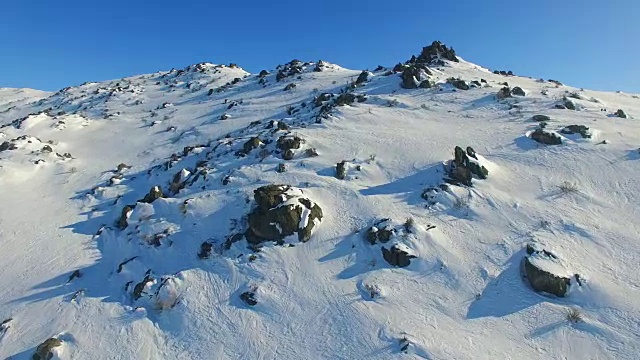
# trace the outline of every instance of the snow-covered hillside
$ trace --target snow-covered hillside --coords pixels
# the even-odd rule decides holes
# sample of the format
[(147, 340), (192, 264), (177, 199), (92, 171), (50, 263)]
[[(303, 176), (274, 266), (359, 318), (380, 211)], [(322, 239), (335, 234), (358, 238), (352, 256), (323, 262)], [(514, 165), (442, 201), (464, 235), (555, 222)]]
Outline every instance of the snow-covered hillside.
[(449, 49), (435, 42), (406, 63), (373, 71), (349, 70), (330, 63), (294, 61), (254, 75), (236, 66), (198, 64), (182, 69), (66, 88), (54, 93), (0, 88), (0, 358), (127, 359), (637, 359), (640, 353), (639, 196), (640, 178), (640, 100), (637, 95), (576, 89), (554, 81), (498, 74), (456, 57)]

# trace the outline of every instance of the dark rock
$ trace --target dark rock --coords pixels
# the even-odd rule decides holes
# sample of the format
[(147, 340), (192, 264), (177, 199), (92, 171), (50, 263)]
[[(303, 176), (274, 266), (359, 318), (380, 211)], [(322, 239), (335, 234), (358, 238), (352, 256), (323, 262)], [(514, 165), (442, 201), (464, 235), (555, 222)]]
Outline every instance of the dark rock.
[(554, 107), (554, 108), (559, 109), (567, 109), (567, 107), (565, 105), (561, 104), (556, 104)]
[(346, 177), (346, 160), (345, 162), (344, 160), (336, 164), (336, 178), (342, 180), (344, 180)]
[(541, 129), (537, 129), (530, 135), (531, 139), (532, 139), (540, 143), (550, 145), (559, 145), (563, 142), (560, 137), (553, 133), (545, 131)]
[(496, 95), (496, 97), (499, 101), (500, 100), (511, 97), (511, 90), (508, 86), (504, 86), (506, 87), (501, 88)]
[(289, 91), (295, 88), (296, 88), (296, 84), (295, 83), (291, 83), (284, 87), (283, 91)]
[(251, 291), (245, 291), (247, 292), (243, 292), (240, 296), (240, 299), (248, 305), (250, 306), (254, 306), (258, 304), (258, 301), (256, 300), (255, 293)]
[(467, 147), (466, 152), (460, 147), (456, 146), (454, 150), (454, 159), (451, 163), (448, 173), (448, 177), (444, 180), (455, 185), (461, 184), (467, 186), (472, 186), (472, 181), (473, 175), (480, 179), (487, 179), (489, 171), (483, 166), (474, 161), (472, 161), (468, 158), (472, 158), (478, 160), (475, 150), (471, 147)]
[(141, 298), (144, 292), (144, 290), (147, 284), (153, 280), (150, 275), (147, 274), (143, 280), (135, 285), (132, 293), (134, 301), (135, 300), (137, 300)]
[(335, 101), (335, 105), (338, 106), (351, 105), (355, 100), (356, 102), (356, 95), (355, 95), (351, 93), (343, 93), (338, 96)]
[(278, 166), (276, 170), (278, 173), (282, 173), (286, 172), (286, 165), (284, 163), (280, 163), (279, 165), (278, 163)]
[(32, 356), (32, 360), (49, 360), (53, 358), (53, 351), (56, 347), (60, 347), (62, 345), (62, 341), (58, 339), (54, 338), (49, 338), (42, 343), (37, 346), (36, 351)]
[(305, 151), (305, 155), (309, 157), (314, 157), (319, 156), (319, 155), (316, 149), (314, 148), (310, 148)]
[(368, 80), (368, 75), (370, 74), (366, 71), (362, 71), (359, 75), (355, 82), (355, 84), (360, 85), (364, 83)]
[(259, 78), (263, 78), (267, 76), (268, 74), (269, 76), (269, 72), (266, 70), (261, 70), (259, 74), (258, 75)]
[(616, 116), (620, 118), (627, 118), (627, 115), (625, 113), (622, 109), (618, 109), (615, 113)]
[(476, 80), (472, 80), (474, 81), (471, 81), (471, 85), (475, 86), (476, 87), (482, 87), (481, 83)]
[(53, 152), (53, 150), (50, 145), (46, 145), (40, 150), (44, 153), (49, 153)]
[[(291, 187), (286, 185), (268, 185), (254, 190), (254, 196), (257, 206), (248, 216), (249, 230), (244, 234), (248, 241), (255, 244), (268, 240), (279, 241), (297, 232), (299, 241), (304, 242), (308, 241), (311, 235), (311, 232), (316, 225), (315, 220), (321, 220), (323, 216), (321, 208), (307, 199), (295, 194)], [(305, 226), (301, 226), (304, 207), (308, 210), (308, 218)], [(284, 202), (297, 197), (299, 204), (293, 203), (286, 205), (282, 205)]]
[(69, 277), (67, 283), (68, 283), (74, 280), (75, 279), (83, 277), (82, 276), (82, 272), (81, 274), (80, 270), (76, 270), (72, 272), (72, 273)]
[(314, 103), (315, 107), (318, 107), (323, 105), (323, 102), (330, 100), (334, 95), (330, 93), (322, 93), (316, 97)]
[(198, 257), (201, 259), (208, 259), (210, 256), (212, 251), (213, 245), (211, 242), (206, 242), (206, 241), (201, 244), (200, 248), (200, 252), (198, 253)]
[(516, 86), (511, 90), (511, 94), (517, 96), (524, 96), (526, 95), (525, 91), (521, 88)]
[(564, 105), (566, 109), (572, 110), (576, 110), (576, 108), (574, 102), (566, 98), (564, 100), (563, 106)]
[(406, 252), (396, 245), (394, 245), (389, 249), (382, 247), (381, 249), (383, 257), (390, 265), (398, 267), (406, 267), (410, 265), (410, 260), (417, 257)]
[(12, 143), (8, 141), (6, 141), (1, 144), (0, 145), (0, 153), (1, 151), (10, 150), (14, 150), (18, 148)]
[(283, 152), (283, 159), (286, 160), (292, 160), (295, 156), (293, 150), (289, 149)]
[(555, 295), (559, 297), (565, 297), (571, 282), (569, 277), (560, 276), (544, 270), (539, 267), (532, 261), (532, 257), (541, 257), (545, 255), (535, 252), (524, 258), (523, 263), (524, 273), (529, 283), (534, 290), (538, 292), (544, 292)]
[(425, 89), (426, 88), (431, 88), (433, 86), (431, 82), (428, 80), (424, 80), (419, 84), (419, 88)]
[(459, 79), (457, 79), (451, 78), (447, 80), (448, 83), (452, 85), (456, 88), (462, 90), (469, 90), (470, 88), (466, 81)]
[(375, 72), (386, 70), (386, 68), (380, 65), (379, 65), (374, 69), (374, 73)]
[(426, 66), (419, 64), (413, 64), (411, 65), (403, 66), (402, 74), (401, 76), (402, 80), (401, 87), (407, 89), (414, 89), (418, 88), (418, 84), (428, 79), (428, 75), (432, 74)]
[(150, 189), (149, 193), (145, 195), (145, 197), (139, 202), (147, 203), (151, 203), (157, 199), (164, 197), (162, 190), (159, 186), (155, 186)]
[(262, 142), (261, 141), (259, 137), (253, 137), (243, 144), (243, 150), (244, 154), (248, 154), (251, 150), (258, 148)]
[(287, 150), (298, 149), (300, 148), (302, 143), (303, 143), (303, 139), (297, 136), (291, 136), (283, 135), (278, 138), (277, 143), (277, 148), (283, 152), (286, 152)]
[(423, 48), (421, 53), (415, 60), (416, 62), (421, 63), (436, 63), (440, 64), (442, 59), (444, 59), (455, 62), (459, 62), (459, 60), (456, 56), (455, 52), (453, 48), (449, 48), (445, 45), (439, 41), (435, 41), (430, 45)]
[(123, 230), (128, 226), (128, 222), (127, 221), (129, 216), (133, 210), (135, 206), (136, 205), (127, 205), (122, 208), (120, 219), (118, 219), (116, 223), (116, 227), (121, 230)]
[(214, 89), (209, 89), (207, 95), (207, 96), (211, 96), (214, 92)]
[(387, 243), (391, 238), (394, 233), (394, 229), (388, 226), (379, 227), (379, 223), (378, 226), (374, 226), (370, 227), (367, 231), (366, 236), (367, 241), (373, 245), (377, 243), (377, 242), (382, 243)]
[(571, 125), (564, 127), (560, 132), (564, 134), (579, 134), (584, 138), (591, 138), (592, 136), (590, 132), (589, 133), (589, 128), (583, 125)]
[(548, 116), (544, 115), (534, 115), (532, 118), (533, 121), (541, 122), (545, 121), (544, 122), (550, 121), (552, 119)]
[(277, 129), (281, 131), (285, 131), (289, 130), (289, 128), (287, 124), (282, 121), (278, 121), (277, 125)]

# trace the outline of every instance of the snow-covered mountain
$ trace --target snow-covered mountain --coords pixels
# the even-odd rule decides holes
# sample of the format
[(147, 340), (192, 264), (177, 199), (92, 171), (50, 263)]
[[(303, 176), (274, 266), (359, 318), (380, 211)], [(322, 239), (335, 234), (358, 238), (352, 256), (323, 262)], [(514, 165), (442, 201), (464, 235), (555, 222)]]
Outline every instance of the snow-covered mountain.
[(25, 89), (0, 89), (0, 359), (236, 359), (637, 359), (640, 349), (639, 203), (640, 171), (640, 100), (637, 95), (576, 89), (554, 81), (496, 73), (463, 60), (437, 41), (406, 62), (372, 71), (350, 70), (325, 62), (294, 61), (254, 75), (234, 65), (197, 64), (186, 68), (67, 88), (53, 94)]

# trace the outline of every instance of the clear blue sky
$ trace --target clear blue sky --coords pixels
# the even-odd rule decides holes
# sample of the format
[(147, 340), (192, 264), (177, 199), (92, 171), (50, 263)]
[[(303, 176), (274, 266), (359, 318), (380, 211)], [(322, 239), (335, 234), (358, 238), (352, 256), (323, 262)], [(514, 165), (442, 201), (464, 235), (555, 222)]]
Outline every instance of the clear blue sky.
[(373, 68), (379, 64), (388, 66), (407, 59), (433, 40), (438, 39), (455, 48), (458, 54), (467, 60), (492, 69), (512, 70), (519, 75), (557, 79), (573, 86), (612, 91), (640, 92), (640, 0), (457, 0), (354, 1), (348, 0), (277, 1), (262, 0), (156, 1), (118, 0), (4, 0), (0, 8), (0, 87), (28, 87), (46, 90), (53, 90), (87, 81), (97, 81), (182, 67), (199, 62), (227, 63), (234, 62), (251, 72), (272, 68), (293, 58), (304, 60), (326, 60), (353, 69)]

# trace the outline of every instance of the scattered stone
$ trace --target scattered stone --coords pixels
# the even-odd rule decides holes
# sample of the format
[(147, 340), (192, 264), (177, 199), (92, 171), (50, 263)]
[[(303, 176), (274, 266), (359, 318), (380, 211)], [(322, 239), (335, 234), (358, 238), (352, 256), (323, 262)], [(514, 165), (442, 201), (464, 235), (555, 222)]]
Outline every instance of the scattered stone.
[(36, 351), (32, 356), (32, 360), (48, 360), (52, 359), (54, 355), (53, 350), (58, 347), (62, 346), (62, 341), (58, 339), (54, 338), (49, 338), (42, 343), (37, 346)]
[(289, 83), (291, 84), (286, 85), (284, 89), (282, 90), (285, 91), (289, 91), (295, 89), (297, 85), (294, 83)]
[(151, 203), (157, 199), (164, 197), (162, 190), (159, 186), (155, 186), (150, 189), (150, 190), (140, 202), (147, 203)]
[(542, 122), (547, 122), (551, 120), (551, 119), (549, 116), (545, 115), (534, 115), (532, 118), (533, 121)]
[(344, 160), (336, 164), (336, 178), (342, 180), (344, 180), (346, 177), (346, 160), (345, 162)]
[(116, 227), (121, 230), (123, 230), (128, 226), (128, 222), (127, 221), (129, 217), (135, 206), (136, 205), (127, 205), (122, 209), (120, 218), (118, 219), (116, 223)]
[(198, 252), (198, 257), (201, 259), (208, 259), (210, 256), (212, 251), (213, 245), (211, 242), (206, 241), (201, 244), (199, 254)]
[(390, 219), (384, 219), (379, 221), (373, 226), (368, 229), (366, 233), (366, 238), (369, 243), (373, 245), (377, 243), (377, 242), (382, 243), (387, 243), (391, 238), (394, 233), (394, 229), (388, 224), (381, 225)]
[(69, 277), (67, 283), (68, 283), (74, 280), (74, 279), (82, 277), (80, 270), (76, 270), (72, 272), (72, 273)]
[(286, 165), (283, 163), (279, 163), (277, 169), (275, 170), (279, 173), (283, 173), (286, 172)]
[(343, 93), (338, 96), (335, 101), (335, 105), (338, 106), (351, 105), (355, 100), (356, 102), (356, 95), (351, 93)]
[(314, 101), (314, 103), (315, 107), (319, 107), (323, 105), (323, 102), (330, 100), (334, 95), (330, 93), (322, 93), (316, 97)]
[(566, 98), (564, 100), (563, 106), (564, 105), (566, 109), (572, 110), (576, 110), (576, 107), (573, 101), (569, 100), (570, 99)]
[[(571, 285), (571, 278), (565, 275), (556, 274), (557, 269), (564, 269), (556, 255), (544, 249), (540, 250), (534, 245), (528, 244), (526, 250), (527, 254), (523, 260), (523, 274), (526, 278), (533, 289), (538, 292), (544, 292), (555, 295), (559, 297), (563, 297), (567, 295), (568, 290)], [(578, 275), (575, 279), (579, 279)]]
[(49, 153), (53, 152), (53, 150), (51, 146), (49, 145), (45, 145), (41, 150), (41, 152), (45, 153)]
[(466, 81), (460, 79), (450, 78), (447, 81), (447, 82), (456, 88), (462, 90), (469, 90), (470, 88)]
[(261, 144), (262, 142), (260, 138), (258, 137), (253, 137), (243, 144), (243, 148), (242, 151), (245, 155), (251, 152), (251, 150), (258, 148)]
[(288, 150), (296, 149), (300, 148), (302, 143), (304, 142), (303, 139), (297, 136), (283, 135), (278, 138), (277, 143), (277, 147), (280, 151), (285, 152)]
[(381, 249), (383, 257), (390, 265), (398, 267), (406, 267), (410, 265), (410, 260), (417, 257), (410, 254), (399, 246), (399, 244), (395, 244), (389, 249), (382, 247)]
[(304, 197), (302, 190), (286, 185), (267, 185), (254, 190), (254, 199), (257, 206), (248, 216), (249, 227), (245, 233), (245, 237), (250, 244), (258, 244), (265, 241), (272, 241), (281, 242), (286, 237), (297, 233), (299, 242), (305, 242), (309, 240), (313, 230), (322, 219), (323, 215), (322, 209), (308, 198)]
[(13, 150), (17, 149), (17, 146), (14, 144), (8, 141), (6, 141), (1, 144), (0, 145), (0, 152), (7, 150)]
[(627, 118), (627, 115), (625, 113), (622, 109), (618, 109), (615, 113), (616, 116), (620, 118)]
[(248, 305), (250, 306), (254, 306), (258, 304), (255, 293), (252, 291), (245, 291), (247, 292), (243, 292), (240, 296), (240, 299)]
[(283, 152), (283, 159), (286, 160), (291, 160), (295, 157), (295, 153), (290, 149), (289, 149)]
[(366, 82), (368, 79), (369, 72), (365, 70), (363, 70), (359, 75), (355, 82), (356, 85), (360, 85)]
[(524, 90), (520, 87), (516, 86), (511, 90), (511, 94), (515, 96), (526, 96), (526, 94)]
[(305, 155), (308, 157), (315, 157), (320, 156), (315, 148), (310, 148), (305, 151)]
[(548, 132), (540, 128), (535, 130), (535, 131), (531, 133), (530, 138), (540, 143), (550, 145), (559, 145), (563, 143), (560, 137), (554, 133)]
[(584, 138), (591, 138), (592, 136), (589, 130), (589, 128), (583, 125), (570, 125), (565, 127), (560, 131), (560, 132), (564, 134), (579, 134)]
[(454, 159), (450, 162), (448, 172), (448, 177), (443, 180), (449, 183), (455, 185), (461, 184), (467, 186), (472, 186), (472, 181), (473, 175), (480, 179), (487, 179), (489, 171), (483, 166), (478, 163), (478, 159), (475, 150), (471, 147), (467, 147), (466, 152), (461, 147), (457, 146), (454, 149)]
[(511, 97), (511, 90), (508, 86), (504, 86), (506, 87), (501, 88), (496, 95), (496, 98), (499, 100), (503, 100), (503, 99)]

